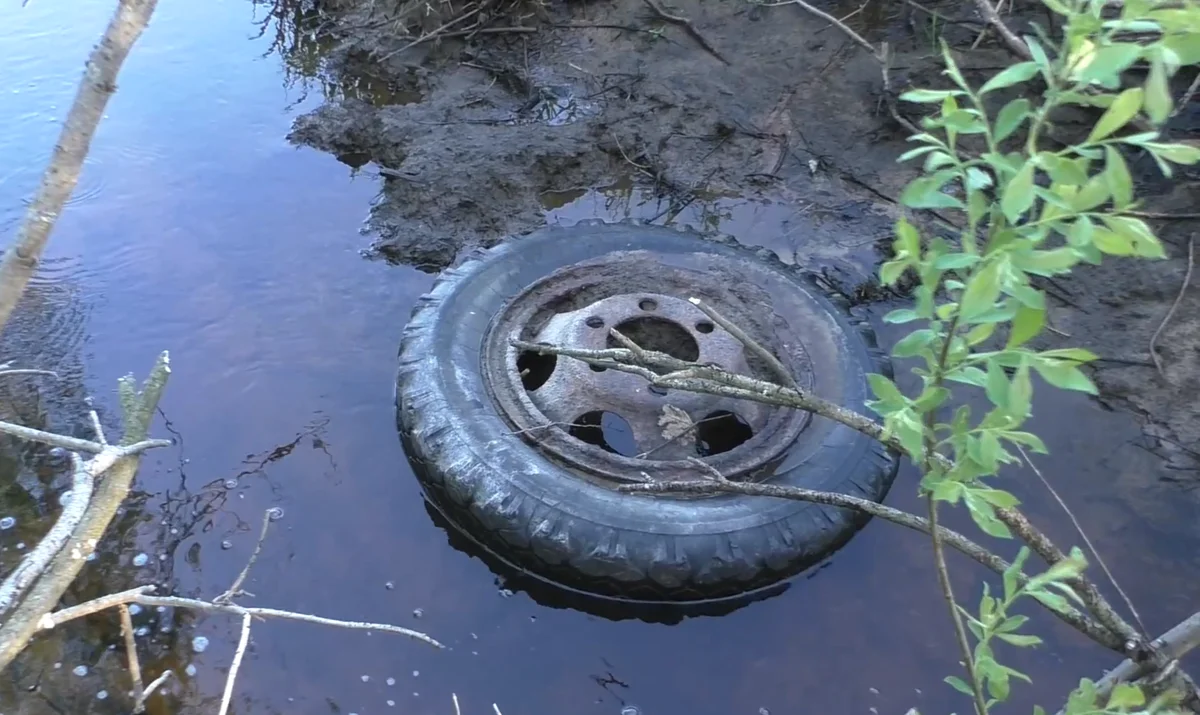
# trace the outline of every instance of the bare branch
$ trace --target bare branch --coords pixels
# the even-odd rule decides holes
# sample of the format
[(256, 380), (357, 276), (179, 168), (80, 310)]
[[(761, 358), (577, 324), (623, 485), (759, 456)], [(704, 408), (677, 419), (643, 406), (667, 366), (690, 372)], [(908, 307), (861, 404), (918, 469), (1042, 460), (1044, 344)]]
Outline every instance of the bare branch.
[(219, 710), (217, 715), (227, 715), (236, 678), (249, 641), (252, 617), (248, 612), (243, 615), (240, 637), (231, 665), (225, 686)]
[[(143, 683), (139, 660), (137, 653), (135, 636), (130, 613), (127, 604), (120, 604), (119, 612), (122, 631), (126, 652), (128, 666), (132, 681), (135, 703), (142, 703), (144, 699), (144, 692)], [(135, 707), (134, 713), (141, 712), (141, 707)]]
[(381, 631), (405, 636), (441, 649), (446, 646), (424, 633), (389, 624), (341, 620), (273, 608), (243, 607), (236, 604), (224, 604), (188, 598), (170, 596), (162, 597), (151, 595), (155, 588), (151, 585), (136, 588), (102, 597), (44, 615), (35, 626), (41, 629), (51, 629), (62, 624), (121, 604), (136, 603), (143, 606), (152, 607), (182, 608), (201, 611), (300, 621), (354, 630)]
[(1152, 360), (1160, 376), (1165, 379), (1165, 374), (1161, 360), (1157, 354), (1156, 345), (1161, 334), (1171, 319), (1185, 295), (1192, 277), (1195, 261), (1195, 248), (1196, 238), (1194, 234), (1190, 238), (1188, 246), (1187, 263), (1182, 284), (1175, 299), (1160, 324), (1151, 337), (1148, 349)]
[(999, 15), (997, 9), (986, 0), (975, 0), (975, 4), (981, 15), (987, 22), (1001, 37), (1008, 48), (1016, 55), (1026, 61), (1031, 60), (1032, 56), (1026, 43), (1022, 40), (1007, 26)]
[(161, 686), (167, 681), (172, 674), (172, 671), (166, 670), (150, 683), (135, 701), (134, 710), (135, 715), (145, 711), (145, 701)]
[[(679, 493), (702, 495), (730, 493), (788, 499), (857, 510), (924, 534), (930, 534), (930, 525), (927, 519), (870, 500), (839, 493), (817, 491), (796, 487), (725, 480), (706, 479), (694, 481), (672, 481), (622, 485), (617, 489), (622, 492), (656, 494)], [(938, 531), (944, 542), (997, 574), (1002, 574), (1011, 565), (1006, 560), (990, 552), (961, 534), (939, 525)], [(1066, 613), (1053, 611), (1056, 616), (1101, 645), (1117, 651), (1121, 650), (1123, 641), (1087, 615), (1072, 610)]]
[(255, 548), (247, 563), (228, 590), (212, 601), (218, 604), (230, 604), (233, 598), (243, 594), (241, 587), (247, 577), (250, 570), (256, 561), (260, 553), (271, 523), (280, 513), (278, 508), (273, 507), (266, 510), (263, 517), (263, 522)]
[(732, 335), (749, 350), (763, 360), (770, 368), (783, 385), (792, 388), (796, 388), (797, 384), (792, 374), (778, 359), (774, 354), (752, 338), (740, 328), (709, 306), (697, 298), (690, 298), (689, 301), (714, 322)]
[(155, 8), (157, 0), (121, 0), (100, 41), (92, 51), (50, 162), (13, 243), (0, 260), (0, 330), (6, 324), (35, 270), (53, 227), (75, 187), (93, 137), (110, 98), (116, 89), (118, 73), (132, 46), (142, 32)]

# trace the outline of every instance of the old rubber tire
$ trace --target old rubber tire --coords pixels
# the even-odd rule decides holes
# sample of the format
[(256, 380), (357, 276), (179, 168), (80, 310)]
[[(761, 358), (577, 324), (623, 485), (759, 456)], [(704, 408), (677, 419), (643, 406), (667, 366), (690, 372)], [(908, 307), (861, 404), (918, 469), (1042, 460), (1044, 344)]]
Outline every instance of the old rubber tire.
[[(470, 256), (442, 274), (414, 310), (401, 341), (397, 382), (397, 421), (408, 458), (430, 501), (448, 520), (497, 557), (542, 579), (591, 594), (640, 601), (703, 601), (728, 598), (766, 587), (819, 562), (845, 543), (868, 520), (862, 513), (804, 502), (736, 495), (691, 499), (627, 495), (580, 479), (546, 458), (514, 432), (492, 403), (481, 377), (481, 346), (493, 317), (523, 288), (560, 268), (617, 251), (639, 250), (662, 256), (712, 252), (768, 265), (799, 297), (788, 304), (806, 306), (797, 314), (782, 316), (787, 321), (824, 321), (813, 344), (806, 343), (815, 376), (826, 397), (861, 412), (868, 397), (867, 372), (891, 373), (866, 324), (800, 272), (779, 262), (769, 251), (754, 251), (724, 239), (710, 239), (657, 226), (587, 222), (570, 227), (547, 227)], [(870, 439), (842, 425), (818, 417), (800, 434), (770, 483), (843, 493), (878, 501), (884, 498), (896, 474), (897, 458)]]

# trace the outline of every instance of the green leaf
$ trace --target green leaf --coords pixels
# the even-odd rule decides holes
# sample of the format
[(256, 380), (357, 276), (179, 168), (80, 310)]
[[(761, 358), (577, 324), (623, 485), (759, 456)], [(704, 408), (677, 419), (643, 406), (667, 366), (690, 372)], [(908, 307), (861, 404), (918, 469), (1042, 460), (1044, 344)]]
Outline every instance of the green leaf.
[(893, 347), (892, 356), (899, 358), (913, 357), (918, 355), (932, 343), (938, 337), (937, 333), (929, 329), (921, 329), (913, 332), (903, 338)]
[(918, 103), (935, 103), (942, 102), (945, 98), (955, 96), (963, 96), (965, 92), (958, 90), (942, 90), (920, 89), (915, 89), (904, 92), (900, 95), (899, 99), (903, 101)]
[(1007, 399), (1008, 403), (1007, 408), (1010, 414), (1019, 420), (1028, 417), (1031, 408), (1032, 392), (1032, 384), (1028, 364), (1023, 362), (1017, 370), (1009, 386)]
[(1155, 124), (1160, 124), (1166, 121), (1174, 107), (1168, 84), (1167, 73), (1162, 60), (1156, 59), (1151, 62), (1151, 67), (1144, 86), (1144, 101), (1146, 113)]
[(1079, 255), (1074, 249), (1067, 247), (1062, 247), (1044, 251), (1035, 250), (1023, 255), (1015, 255), (1013, 259), (1014, 265), (1025, 272), (1043, 276), (1052, 276), (1066, 273), (1079, 262)]
[(1039, 73), (1039, 68), (1036, 62), (1028, 61), (1012, 65), (994, 76), (983, 85), (979, 91), (981, 95), (985, 93), (1027, 81)]
[(867, 376), (869, 384), (876, 398), (882, 402), (888, 404), (902, 406), (908, 403), (907, 398), (903, 395), (892, 381), (884, 375), (872, 373)]
[(966, 82), (954, 59), (948, 44), (942, 39), (940, 43), (945, 68), (942, 72), (948, 76), (964, 91), (969, 90), (969, 86)]
[(1028, 99), (1018, 98), (1007, 103), (999, 112), (996, 117), (993, 130), (996, 143), (1001, 142), (1017, 130), (1030, 114), (1031, 104)]
[(995, 507), (1002, 508), (1012, 508), (1018, 506), (1020, 503), (1016, 497), (1008, 492), (1001, 490), (986, 488), (972, 490), (973, 492)]
[(1045, 323), (1045, 310), (1032, 308), (1022, 305), (1017, 308), (1017, 313), (1013, 321), (1009, 337), (1004, 349), (1012, 349), (1020, 346), (1039, 334)]
[(1134, 255), (1149, 258), (1165, 258), (1165, 253), (1159, 240), (1145, 222), (1138, 218), (1127, 216), (1119, 216), (1104, 214), (1102, 219), (1108, 228), (1114, 233), (1128, 240)]
[(950, 391), (943, 387), (929, 387), (914, 401), (912, 409), (919, 414), (923, 414), (932, 411), (941, 405), (950, 396)]
[(1108, 255), (1129, 256), (1135, 253), (1132, 239), (1105, 228), (1096, 227), (1093, 232), (1093, 243), (1099, 250)]
[(915, 179), (907, 185), (901, 194), (900, 199), (901, 203), (912, 208), (958, 208), (963, 205), (958, 199), (941, 191), (942, 187), (957, 175), (957, 171), (950, 169), (945, 169), (931, 175)]
[(1019, 551), (1017, 556), (1014, 560), (1002, 574), (1005, 596), (1006, 601), (1012, 601), (1015, 597), (1020, 579), (1021, 569), (1031, 553), (1027, 546), (1022, 546)]
[(1068, 613), (1073, 610), (1063, 596), (1043, 590), (1038, 591), (1029, 591), (1028, 594), (1050, 609), (1060, 613)]
[(970, 366), (961, 366), (946, 374), (945, 379), (955, 382), (981, 387), (986, 384), (986, 375), (983, 371), (976, 367)]
[(1057, 582), (1069, 580), (1077, 577), (1082, 574), (1087, 565), (1087, 561), (1079, 547), (1073, 547), (1069, 556), (1055, 563), (1046, 572), (1033, 580), (1044, 582)]
[(969, 280), (960, 300), (960, 311), (963, 319), (969, 321), (975, 316), (993, 308), (1001, 292), (999, 265), (998, 261), (993, 260), (977, 271)]
[(970, 687), (961, 677), (955, 676), (947, 676), (944, 680), (955, 689), (964, 694), (973, 697), (974, 693)]
[(994, 332), (996, 327), (996, 323), (984, 323), (975, 326), (969, 331), (965, 337), (967, 345), (972, 347), (986, 341)]
[(894, 249), (896, 254), (914, 258), (919, 257), (921, 250), (920, 236), (918, 230), (906, 218), (902, 217), (896, 221), (894, 228), (895, 234)]
[(1046, 358), (1071, 361), (1081, 363), (1091, 362), (1099, 359), (1099, 356), (1089, 350), (1081, 348), (1060, 348), (1040, 352), (1037, 356), (1040, 358)]
[(996, 538), (1011, 538), (1011, 533), (1006, 525), (996, 518), (993, 507), (985, 501), (975, 496), (969, 491), (964, 494), (964, 499), (971, 517), (978, 527), (985, 533)]
[(1005, 187), (1001, 200), (1001, 208), (1005, 216), (1010, 222), (1015, 223), (1020, 216), (1031, 207), (1034, 200), (1033, 184), (1035, 166), (1033, 162), (1026, 162)]
[(1030, 647), (1039, 645), (1044, 642), (1039, 637), (1032, 635), (1026, 635), (1007, 633), (997, 633), (996, 637), (1010, 644), (1021, 647)]
[(903, 324), (917, 320), (921, 317), (912, 309), (896, 309), (884, 315), (883, 320), (885, 323), (896, 324)]
[(1091, 210), (1107, 201), (1111, 195), (1107, 179), (1104, 174), (1097, 174), (1087, 181), (1075, 196), (1071, 198), (1070, 204), (1073, 211), (1081, 213)]
[(1098, 696), (1096, 685), (1090, 680), (1085, 678), (1080, 680), (1079, 686), (1069, 694), (1066, 708), (1066, 712), (1073, 715), (1096, 709), (1097, 694)]
[(987, 689), (990, 696), (998, 701), (1006, 701), (1010, 694), (1010, 682), (1007, 674), (1002, 669), (995, 674), (987, 679)]
[(1010, 387), (1008, 378), (998, 361), (989, 360), (987, 364), (985, 393), (992, 404), (999, 408), (1007, 408), (1009, 391)]
[(947, 502), (951, 504), (956, 504), (965, 492), (965, 488), (963, 484), (959, 482), (947, 479), (943, 479), (934, 486), (932, 493), (934, 500)]
[(981, 260), (979, 256), (970, 254), (960, 253), (949, 253), (939, 256), (934, 262), (934, 267), (939, 270), (954, 270), (969, 267), (977, 263)]
[(1072, 225), (1066, 236), (1068, 245), (1078, 249), (1082, 247), (1091, 246), (1093, 239), (1093, 225), (1090, 219), (1086, 216), (1081, 216)]
[(1112, 86), (1121, 73), (1133, 64), (1141, 55), (1142, 49), (1139, 45), (1132, 43), (1114, 43), (1099, 48), (1088, 60), (1077, 69), (1075, 75), (1078, 80), (1084, 82), (1097, 81), (1106, 86)]
[(1040, 361), (1034, 361), (1033, 366), (1044, 381), (1060, 389), (1084, 392), (1088, 394), (1098, 395), (1098, 390), (1089, 378), (1076, 366), (1065, 363), (1047, 363)]
[(1022, 37), (1026, 44), (1034, 61), (1043, 72), (1044, 75), (1049, 72), (1051, 68), (1051, 63), (1044, 50), (1034, 36), (1026, 35)]
[(880, 269), (880, 280), (883, 285), (888, 286), (894, 285), (909, 266), (908, 260), (894, 260), (883, 263)]
[(1145, 702), (1145, 696), (1138, 686), (1128, 683), (1119, 683), (1114, 688), (1110, 696), (1106, 709), (1110, 710), (1117, 708), (1134, 708), (1142, 706)]
[(904, 162), (921, 156), (927, 153), (938, 150), (937, 145), (927, 145), (912, 149), (902, 154), (897, 160), (897, 162)]
[(1200, 147), (1179, 143), (1167, 144), (1152, 143), (1148, 142), (1142, 145), (1149, 150), (1156, 158), (1163, 159), (1177, 164), (1190, 165), (1200, 162)]
[[(1028, 616), (1016, 615), (1007, 618), (993, 629), (995, 633), (1010, 633), (1017, 630), (1029, 620)], [(1005, 600), (1012, 600), (1007, 595)]]
[(1143, 90), (1139, 87), (1134, 87), (1121, 92), (1102, 116), (1086, 139), (1090, 143), (1099, 141), (1111, 135), (1126, 125), (1138, 112), (1141, 108), (1143, 99)]
[(1016, 431), (1006, 431), (1002, 433), (1003, 437), (1013, 443), (1029, 447), (1031, 451), (1041, 454), (1048, 454), (1048, 450), (1041, 438), (1034, 434), (1028, 432)]
[(1115, 208), (1122, 209), (1128, 206), (1133, 201), (1133, 181), (1125, 161), (1120, 152), (1110, 145), (1105, 147), (1106, 158), (1105, 163), (1105, 176), (1109, 190), (1113, 198)]

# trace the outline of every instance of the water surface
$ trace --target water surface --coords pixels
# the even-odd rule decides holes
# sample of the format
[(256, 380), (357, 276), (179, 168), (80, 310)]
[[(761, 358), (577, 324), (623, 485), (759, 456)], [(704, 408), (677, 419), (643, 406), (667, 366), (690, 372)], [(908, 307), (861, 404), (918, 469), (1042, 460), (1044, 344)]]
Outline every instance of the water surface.
[[(455, 692), (465, 713), (488, 713), (495, 702), (506, 715), (615, 713), (634, 703), (647, 715), (840, 712), (964, 711), (967, 703), (939, 681), (956, 668), (945, 608), (939, 596), (925, 538), (875, 521), (823, 568), (796, 580), (782, 594), (721, 617), (694, 618), (675, 625), (613, 620), (540, 603), (467, 552), (426, 511), (395, 434), (391, 388), (398, 337), (415, 300), (432, 280), (414, 269), (363, 260), (360, 225), (378, 188), (375, 178), (284, 140), (293, 118), (321, 100), (292, 83), (248, 1), (164, 2), (127, 62), (73, 201), (55, 230), (44, 269), (18, 323), (33, 359), (76, 366), (80, 381), (112, 421), (115, 378), (130, 371), (143, 375), (159, 350), (170, 349), (174, 371), (154, 432), (181, 440), (143, 461), (137, 510), (124, 523), (122, 550), (84, 569), (89, 589), (152, 579), (209, 599), (227, 588), (252, 552), (264, 508), (284, 508), (250, 579), (248, 603), (421, 628), (453, 647), (440, 653), (401, 638), (281, 622), (258, 623), (236, 690), (240, 712), (450, 713)], [(1132, 417), (1073, 397), (1038, 401), (1036, 423), (1055, 453), (1041, 462), (1156, 633), (1188, 614), (1200, 599), (1200, 542), (1193, 495), (1166, 481)], [(9, 240), (58, 133), (84, 58), (109, 17), (107, 0), (75, 0), (69, 19), (50, 1), (0, 8), (0, 87), (7, 128), (0, 136), (0, 229)], [(236, 624), (223, 617), (176, 618), (176, 632), (145, 636), (147, 669), (178, 668), (183, 678), (154, 706), (173, 713), (214, 709), (236, 639)], [(824, 234), (810, 212), (736, 199), (715, 199), (689, 208), (679, 220), (723, 229), (789, 256)], [(1048, 636), (1045, 647), (1004, 657), (1036, 678), (1015, 697), (1053, 707), (1073, 683), (1116, 660), (1049, 618), (1033, 621)], [(548, 221), (658, 215), (662, 209), (639, 192), (586, 191), (548, 200)], [(104, 681), (95, 667), (112, 659), (104, 641), (73, 651), (94, 671), (43, 685), (47, 702), (82, 697), (93, 712), (123, 712), (120, 685)], [(1055, 537), (1074, 544), (1070, 523), (1042, 487), (1023, 473), (1019, 491), (1030, 513)], [(977, 600), (978, 568), (958, 557), (952, 563), (964, 601)], [(896, 507), (918, 509), (913, 474), (905, 471), (888, 501)], [(37, 533), (36, 523), (0, 533), (2, 549)], [(70, 639), (116, 638), (78, 624), (55, 635)], [(197, 655), (189, 643), (198, 634), (212, 643)], [(154, 632), (166, 615), (140, 614)], [(148, 553), (148, 567), (132, 566), (138, 552)], [(955, 513), (951, 525), (973, 529)], [(95, 701), (101, 687), (115, 696)]]

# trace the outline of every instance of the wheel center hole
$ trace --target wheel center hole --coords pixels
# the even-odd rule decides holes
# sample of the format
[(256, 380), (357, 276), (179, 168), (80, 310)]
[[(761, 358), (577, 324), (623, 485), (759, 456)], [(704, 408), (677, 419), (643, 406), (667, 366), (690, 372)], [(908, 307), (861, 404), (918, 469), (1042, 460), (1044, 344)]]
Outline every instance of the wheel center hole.
[[(613, 328), (645, 350), (660, 352), (683, 361), (694, 362), (699, 358), (699, 347), (697, 342), (687, 329), (675, 322), (657, 317), (643, 316), (623, 321)], [(624, 347), (609, 333), (606, 344), (610, 348), (619, 348)]]

